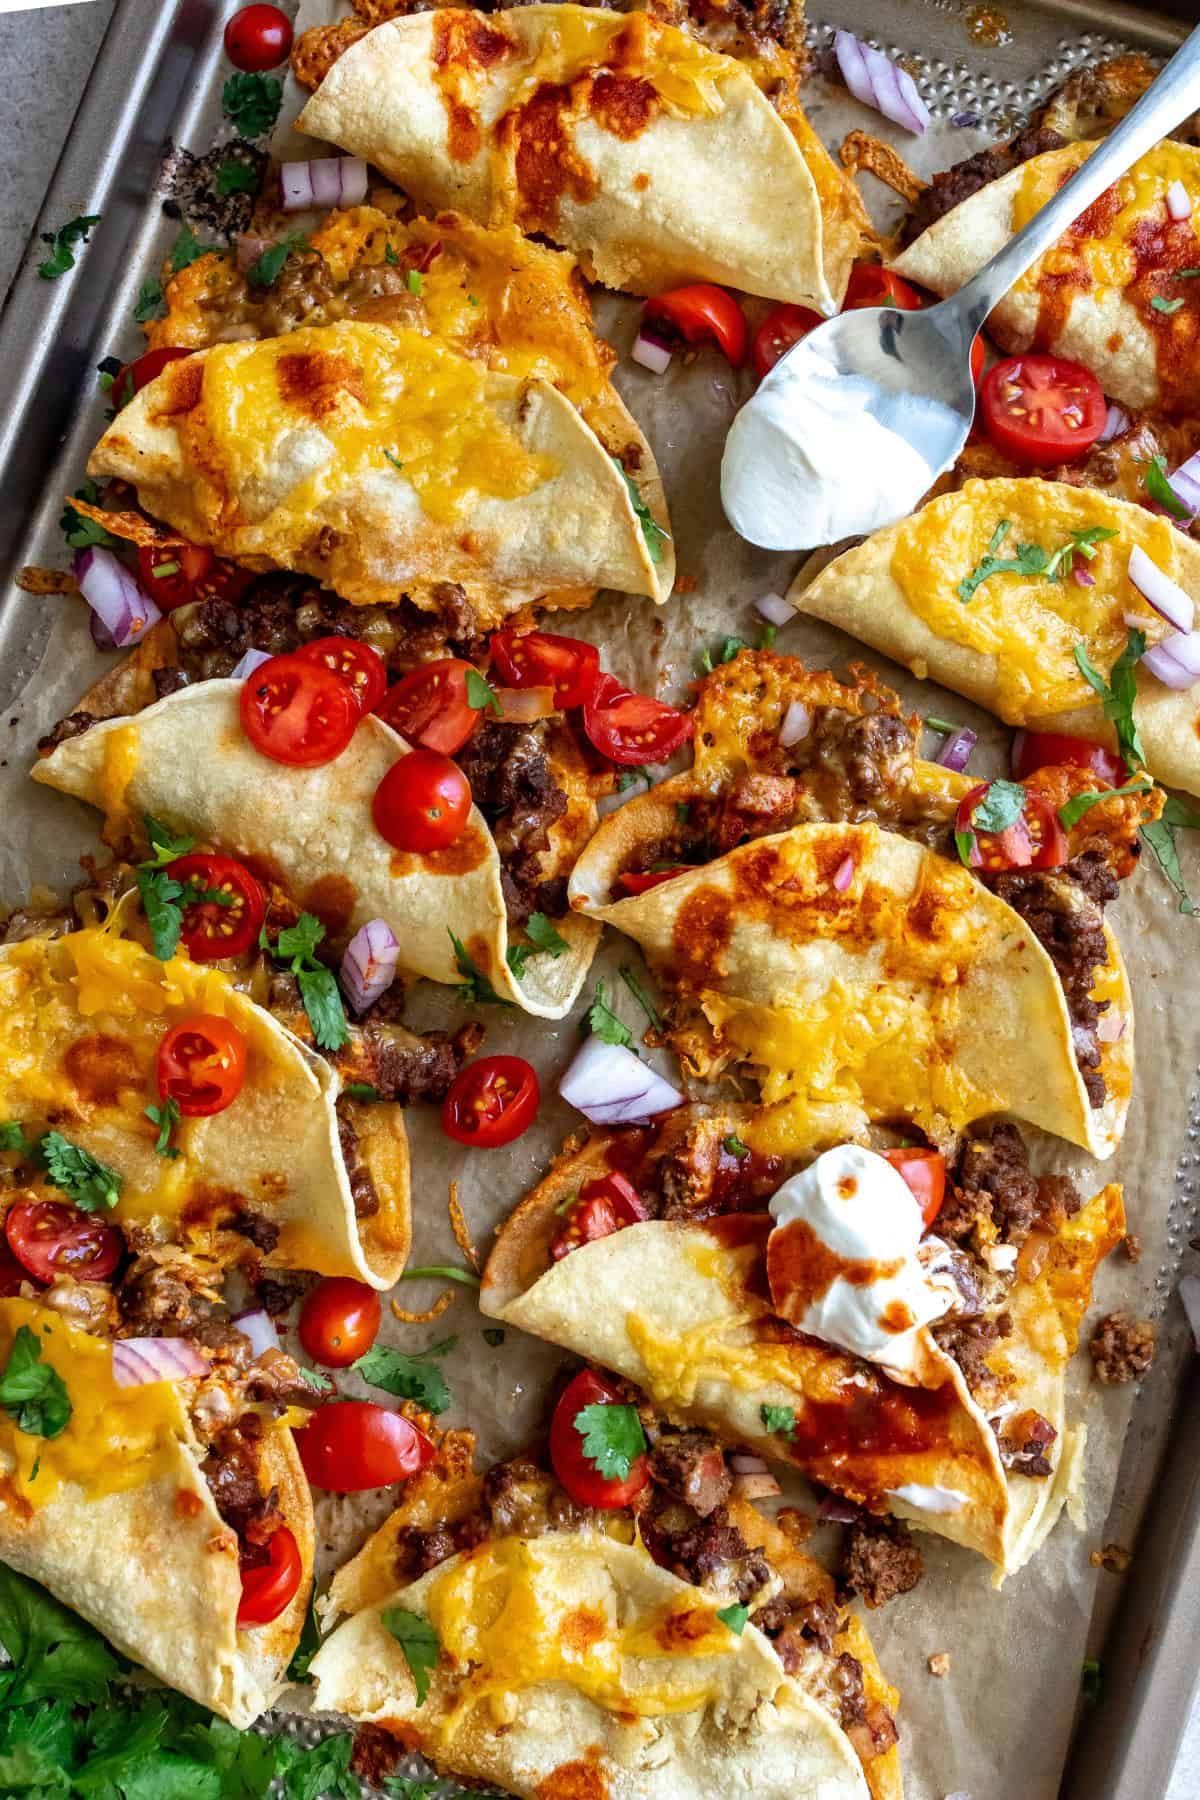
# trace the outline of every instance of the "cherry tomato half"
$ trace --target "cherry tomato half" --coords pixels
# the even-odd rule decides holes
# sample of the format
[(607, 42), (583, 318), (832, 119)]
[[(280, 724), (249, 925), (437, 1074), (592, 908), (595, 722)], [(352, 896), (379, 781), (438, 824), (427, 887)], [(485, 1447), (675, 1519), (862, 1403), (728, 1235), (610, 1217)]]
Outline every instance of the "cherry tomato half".
[(1012, 747), (1012, 767), (1017, 780), (1023, 780), (1040, 768), (1051, 766), (1068, 766), (1082, 768), (1115, 786), (1121, 786), (1127, 777), (1123, 759), (1115, 752), (1101, 745), (1067, 735), (1022, 730), (1015, 734)]
[(975, 821), (975, 811), (987, 797), (993, 784), (983, 781), (967, 793), (960, 802), (955, 823), (956, 832), (970, 833), (973, 838), (969, 866), (994, 871), (1024, 867), (1045, 868), (1059, 867), (1065, 862), (1068, 851), (1066, 835), (1055, 811), (1042, 795), (1026, 789), (1022, 812), (1002, 829), (994, 831), (981, 828)]
[(29, 1273), (15, 1257), (5, 1239), (0, 1239), (0, 1297), (13, 1297), (19, 1295), (22, 1282), (29, 1280)]
[(586, 1243), (593, 1242), (649, 1217), (647, 1209), (631, 1182), (618, 1171), (585, 1183), (575, 1203), (567, 1211), (565, 1223), (552, 1241), (550, 1249), (551, 1261), (557, 1261)]
[(756, 331), (751, 348), (752, 363), (759, 378), (763, 378), (790, 349), (824, 321), (821, 315), (812, 309), (792, 304), (785, 303), (776, 306), (768, 313)]
[(379, 1330), (382, 1314), (380, 1298), (376, 1290), (346, 1276), (322, 1279), (305, 1299), (300, 1313), (298, 1329), (301, 1344), (313, 1361), (330, 1368), (348, 1367), (371, 1347)]
[(410, 743), (449, 756), (461, 748), (473, 734), (479, 720), (480, 710), (470, 705), (467, 696), (467, 676), (473, 666), (462, 659), (442, 658), (415, 668), (393, 685), (374, 709), (380, 717)]
[(338, 1401), (325, 1404), (295, 1437), (307, 1479), (315, 1487), (339, 1493), (358, 1492), (390, 1485), (417, 1473), (434, 1458), (433, 1444), (403, 1415), (368, 1401)]
[(414, 749), (395, 763), (379, 783), (372, 800), (372, 814), (376, 828), (386, 841), (401, 851), (425, 854), (447, 847), (458, 839), (466, 825), (472, 803), (469, 782), (451, 758), (426, 748)]
[(615, 764), (633, 766), (665, 761), (694, 734), (693, 714), (624, 688), (614, 676), (601, 673), (584, 707), (583, 721), (586, 734), (594, 746)]
[(288, 57), (293, 42), (293, 27), (286, 15), (276, 6), (268, 4), (253, 4), (240, 9), (227, 23), (224, 33), (224, 45), (227, 56), (237, 69), (247, 72), (262, 72), (276, 67)]
[(879, 264), (859, 261), (852, 267), (842, 311), (883, 306), (889, 306), (901, 310), (921, 310), (925, 304), (925, 297), (920, 291), (898, 275)]
[(689, 871), (699, 865), (683, 864), (674, 864), (667, 868), (637, 872), (624, 872), (619, 877), (619, 884), (627, 895), (640, 895), (669, 880), (681, 873)]
[(293, 766), (309, 767), (330, 762), (349, 745), (360, 715), (354, 692), (347, 683), (321, 664), (294, 653), (275, 656), (255, 670), (243, 683), (239, 701), (242, 726), (254, 747), (271, 760)]
[(265, 1562), (243, 1565), (241, 1569), (242, 1593), (237, 1614), (237, 1625), (241, 1628), (269, 1623), (282, 1613), (297, 1593), (303, 1574), (300, 1552), (294, 1535), (286, 1525), (279, 1525), (271, 1535), (266, 1546), (268, 1558)]
[(67, 1203), (49, 1201), (21, 1202), (12, 1205), (4, 1220), (7, 1245), (24, 1270), (41, 1282), (51, 1283), (67, 1275), (83, 1281), (102, 1281), (112, 1274), (124, 1253), (124, 1243), (120, 1230)]
[(572, 1499), (582, 1505), (608, 1509), (623, 1507), (649, 1482), (648, 1460), (645, 1454), (638, 1455), (630, 1463), (628, 1474), (623, 1478), (604, 1478), (583, 1449), (584, 1438), (575, 1420), (585, 1409), (594, 1405), (623, 1404), (618, 1393), (608, 1381), (593, 1370), (585, 1369), (575, 1376), (564, 1391), (554, 1411), (549, 1436), (550, 1455), (555, 1474)]
[(523, 1058), (510, 1055), (498, 1055), (481, 1058), (461, 1069), (443, 1100), (441, 1118), (444, 1134), (459, 1143), (485, 1149), (507, 1145), (523, 1134), (536, 1115), (540, 1101), (540, 1088), (534, 1068)]
[[(257, 943), (266, 912), (266, 900), (258, 881), (244, 865), (229, 856), (214, 853), (192, 852), (167, 864), (167, 873), (195, 895), (194, 899), (183, 898), (182, 940), (191, 958), (200, 963), (240, 956)], [(222, 900), (201, 897), (206, 894), (221, 894)]]
[(215, 560), (211, 550), (202, 546), (185, 544), (164, 546), (144, 545), (138, 548), (139, 578), (142, 586), (162, 611), (169, 612), (191, 602), (195, 597), (196, 584), (209, 572)]
[(519, 689), (546, 684), (553, 689), (556, 703), (563, 710), (583, 705), (591, 694), (599, 673), (599, 651), (592, 644), (571, 637), (536, 631), (521, 634), (514, 631), (495, 632), (490, 641), (490, 653), (506, 684)]
[(114, 407), (119, 410), (131, 400), (135, 394), (157, 377), (169, 363), (192, 354), (190, 349), (172, 346), (160, 346), (146, 352), (129, 364), (122, 366), (114, 380), (110, 392)]
[(944, 1156), (935, 1150), (922, 1148), (902, 1147), (884, 1151), (885, 1158), (899, 1173), (912, 1193), (921, 1211), (926, 1230), (931, 1226), (943, 1202), (946, 1182), (946, 1165)]
[(225, 1110), (238, 1097), (244, 1083), (247, 1046), (244, 1034), (226, 1018), (210, 1014), (197, 1014), (174, 1025), (160, 1042), (157, 1059), (157, 1080), (161, 1098), (174, 1100), (183, 1116), (210, 1116)]
[(1019, 464), (1031, 466), (1056, 464), (1082, 457), (1099, 438), (1107, 418), (1107, 403), (1098, 379), (1084, 366), (1055, 356), (1029, 355), (1004, 359), (990, 368), (980, 388), (980, 413), (987, 435), (998, 448)]
[(722, 288), (712, 284), (692, 284), (647, 300), (643, 315), (645, 321), (666, 328), (669, 334), (677, 334), (690, 344), (715, 341), (733, 368), (740, 368), (745, 361), (748, 342), (748, 327), (742, 308), (734, 297)]
[(370, 645), (358, 639), (344, 636), (329, 636), (313, 640), (303, 645), (296, 653), (302, 659), (316, 663), (328, 669), (351, 688), (357, 702), (360, 716), (375, 710), (387, 690), (386, 670), (382, 658)]

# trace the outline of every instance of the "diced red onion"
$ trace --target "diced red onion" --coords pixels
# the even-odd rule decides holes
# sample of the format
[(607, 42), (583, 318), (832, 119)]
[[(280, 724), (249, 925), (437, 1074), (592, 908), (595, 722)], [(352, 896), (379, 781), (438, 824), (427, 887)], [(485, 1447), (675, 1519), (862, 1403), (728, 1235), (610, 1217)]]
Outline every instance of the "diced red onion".
[(886, 117), (916, 135), (923, 135), (930, 122), (930, 115), (911, 76), (882, 53), (846, 31), (840, 29), (835, 32), (834, 45), (836, 59), (847, 86), (855, 98), (879, 111)]
[(1170, 486), (1182, 504), (1194, 513), (1200, 513), (1200, 452), (1197, 452), (1167, 478)]
[(252, 647), (245, 651), (230, 674), (230, 679), (245, 679), (265, 662), (272, 660), (271, 654)]
[(770, 623), (777, 627), (781, 627), (791, 622), (796, 616), (795, 611), (786, 599), (772, 591), (757, 598), (753, 603), (757, 612)]
[(761, 1473), (735, 1474), (732, 1479), (731, 1490), (734, 1496), (749, 1501), (772, 1498), (778, 1496), (782, 1491), (780, 1485), (773, 1475), (765, 1471)]
[(163, 1380), (177, 1380), (206, 1375), (210, 1365), (196, 1345), (186, 1338), (135, 1337), (116, 1341), (113, 1346), (112, 1359), (113, 1377), (118, 1386), (131, 1387)]
[(236, 250), (236, 262), (238, 269), (244, 273), (258, 260), (268, 247), (268, 240), (260, 235), (247, 233), (238, 236)]
[(964, 771), (977, 742), (977, 734), (972, 728), (962, 727), (950, 734), (946, 739), (934, 760), (940, 765), (953, 772), (960, 773)]
[(1095, 1036), (1100, 1042), (1113, 1043), (1120, 1041), (1126, 1030), (1126, 1019), (1111, 1009), (1101, 1015), (1095, 1029)]
[(340, 971), (341, 984), (353, 1011), (360, 1016), (385, 992), (395, 978), (399, 949), (399, 944), (390, 927), (382, 919), (373, 919), (359, 929), (351, 939), (343, 955)]
[(500, 707), (499, 717), (503, 722), (515, 724), (528, 724), (552, 715), (558, 708), (554, 688), (548, 685), (536, 685), (524, 688), (495, 688), (493, 692)]
[(1200, 678), (1200, 668), (1194, 669), (1176, 658), (1174, 646), (1188, 644), (1193, 639), (1200, 650), (1200, 633), (1174, 634), (1162, 643), (1150, 647), (1141, 658), (1143, 665), (1166, 686), (1176, 691), (1183, 691), (1192, 687)]
[(1181, 221), (1189, 217), (1192, 211), (1192, 200), (1182, 181), (1176, 179), (1171, 182), (1166, 191), (1166, 204), (1169, 215), (1174, 221)]
[(342, 205), (359, 205), (366, 199), (368, 183), (367, 165), (362, 159), (354, 157), (327, 157), (301, 162), (288, 162), (281, 165), (282, 211), (289, 212)]
[(1159, 568), (1140, 546), (1135, 546), (1129, 555), (1128, 572), (1130, 580), (1152, 607), (1179, 632), (1186, 633), (1193, 629), (1196, 608), (1190, 596)]
[(643, 332), (639, 331), (631, 350), (632, 360), (656, 375), (663, 375), (672, 361), (672, 352), (666, 345)]
[(806, 738), (810, 734), (812, 723), (812, 716), (809, 708), (799, 701), (792, 701), (788, 706), (783, 716), (780, 727), (779, 740), (782, 746), (790, 747)]
[(1080, 565), (1073, 568), (1073, 578), (1077, 585), (1084, 587), (1091, 587), (1095, 585), (1095, 578), (1085, 566)]
[(1109, 403), (1104, 427), (1098, 440), (1100, 442), (1107, 442), (1126, 431), (1130, 424), (1130, 416), (1123, 408), (1114, 403)]
[(846, 893), (852, 882), (855, 866), (855, 860), (853, 856), (848, 854), (842, 860), (834, 873), (832, 883), (835, 891)]
[(626, 1047), (608, 1043), (594, 1035), (586, 1040), (559, 1083), (560, 1096), (594, 1123), (607, 1125), (638, 1123), (683, 1104), (683, 1095)]
[(1200, 1277), (1188, 1275), (1182, 1278), (1178, 1285), (1179, 1294), (1191, 1328), (1196, 1349), (1200, 1352)]
[(280, 1343), (276, 1328), (269, 1314), (261, 1307), (240, 1312), (232, 1317), (232, 1324), (249, 1340), (256, 1359), (269, 1349), (280, 1349)]
[(829, 1494), (820, 1504), (817, 1515), (818, 1521), (848, 1524), (853, 1523), (860, 1517), (861, 1509), (854, 1503), (837, 1495)]
[(101, 647), (125, 648), (139, 641), (149, 627), (163, 617), (159, 609), (110, 549), (93, 546), (76, 553), (74, 571), (82, 595), (111, 644), (104, 644), (93, 625), (93, 636)]
[(1156, 621), (1152, 618), (1129, 611), (1125, 611), (1122, 616), (1123, 622), (1128, 628), (1146, 631), (1154, 628)]
[(735, 1474), (747, 1474), (768, 1472), (768, 1465), (765, 1459), (755, 1453), (739, 1451), (730, 1454), (728, 1459), (730, 1468)]

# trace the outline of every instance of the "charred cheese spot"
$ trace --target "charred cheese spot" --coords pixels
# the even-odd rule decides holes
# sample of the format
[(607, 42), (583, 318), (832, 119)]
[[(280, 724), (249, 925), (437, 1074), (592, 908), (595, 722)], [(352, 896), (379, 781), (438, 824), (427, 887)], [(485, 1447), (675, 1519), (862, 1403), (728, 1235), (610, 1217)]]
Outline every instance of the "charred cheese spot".
[(284, 405), (307, 417), (320, 421), (337, 411), (345, 395), (364, 405), (367, 399), (361, 370), (346, 356), (324, 354), (318, 350), (280, 355), (276, 367), (280, 396)]
[(730, 897), (718, 888), (701, 886), (690, 893), (680, 906), (673, 928), (673, 962), (676, 980), (682, 987), (702, 985), (723, 967), (723, 955), (732, 941), (734, 926), (734, 907)]
[(453, 843), (438, 850), (422, 854), (394, 851), (389, 859), (389, 873), (397, 878), (418, 874), (452, 877), (465, 875), (482, 866), (489, 855), (490, 838), (483, 832), (468, 826)]
[(125, 1090), (142, 1086), (144, 1075), (133, 1047), (128, 1041), (111, 1033), (101, 1032), (80, 1038), (68, 1047), (63, 1057), (64, 1074), (84, 1106), (111, 1106), (117, 1104)]
[(539, 1783), (535, 1791), (537, 1800), (608, 1800), (610, 1789), (598, 1761), (599, 1751), (593, 1750), (591, 1754), (596, 1760), (579, 1760), (561, 1765)]
[(648, 127), (659, 108), (658, 96), (652, 83), (641, 78), (605, 72), (596, 77), (592, 90), (590, 106), (591, 115), (605, 130), (625, 140), (632, 140)]

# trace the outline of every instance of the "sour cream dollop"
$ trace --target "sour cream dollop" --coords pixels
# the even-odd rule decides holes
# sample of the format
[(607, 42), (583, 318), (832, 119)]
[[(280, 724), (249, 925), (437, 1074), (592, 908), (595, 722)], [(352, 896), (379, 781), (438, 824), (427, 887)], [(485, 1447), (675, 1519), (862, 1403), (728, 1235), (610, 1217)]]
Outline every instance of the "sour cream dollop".
[(920, 1208), (902, 1177), (882, 1155), (849, 1143), (824, 1152), (809, 1167), (789, 1178), (774, 1194), (769, 1209), (776, 1223), (767, 1245), (768, 1274), (775, 1310), (799, 1329), (886, 1368), (904, 1372), (913, 1369), (919, 1330), (945, 1313), (956, 1302), (957, 1290), (950, 1273), (924, 1267), (917, 1254), (924, 1226)]

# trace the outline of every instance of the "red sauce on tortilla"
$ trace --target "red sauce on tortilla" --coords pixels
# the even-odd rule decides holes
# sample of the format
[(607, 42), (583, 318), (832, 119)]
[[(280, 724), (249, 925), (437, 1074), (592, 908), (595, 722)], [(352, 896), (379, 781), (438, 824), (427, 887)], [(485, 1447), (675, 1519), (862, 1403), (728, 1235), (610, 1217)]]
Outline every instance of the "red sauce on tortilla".
[(498, 135), (513, 161), (516, 183), (516, 224), (525, 231), (543, 231), (553, 236), (558, 227), (560, 202), (565, 195), (582, 205), (593, 199), (599, 185), (593, 168), (578, 154), (569, 121), (575, 110), (570, 86), (543, 84), (524, 105), (507, 114), (501, 122)]
[(698, 989), (709, 987), (722, 970), (724, 953), (732, 940), (734, 920), (734, 902), (728, 894), (718, 888), (701, 886), (694, 889), (678, 909), (672, 933), (676, 979), (681, 988), (690, 985)]
[(433, 48), (434, 80), (442, 96), (447, 115), (447, 146), (452, 161), (472, 161), (482, 148), (482, 130), (478, 114), (463, 96), (473, 88), (471, 77), (487, 70), (513, 52), (513, 41), (475, 12), (448, 8), (435, 12), (433, 23)]
[[(1039, 312), (1031, 349), (1035, 351), (1052, 351), (1062, 331), (1076, 295), (1091, 288), (1093, 283), (1083, 248), (1085, 239), (1106, 237), (1122, 208), (1122, 196), (1116, 187), (1110, 187), (1072, 224), (1059, 241), (1056, 262), (1071, 257), (1068, 267), (1054, 273), (1044, 273), (1038, 277)], [(1059, 186), (1065, 185), (1074, 168), (1064, 171)]]
[(309, 912), (317, 918), (331, 936), (341, 933), (349, 925), (358, 896), (357, 888), (344, 876), (334, 873), (319, 877), (303, 892), (300, 902), (301, 909)]
[(626, 142), (632, 140), (647, 128), (660, 106), (658, 94), (652, 83), (642, 78), (606, 71), (598, 74), (593, 81), (590, 98), (590, 112), (598, 125)]
[(793, 1460), (803, 1464), (824, 1464), (867, 1457), (912, 1454), (950, 1444), (949, 1420), (959, 1412), (959, 1402), (951, 1382), (935, 1389), (902, 1386), (883, 1375), (844, 1388), (844, 1401), (807, 1401), (796, 1407), (795, 1432), (789, 1447)]
[(442, 849), (422, 855), (398, 851), (393, 852), (389, 860), (389, 872), (397, 878), (419, 873), (442, 876), (456, 876), (466, 874), (477, 868), (485, 861), (488, 851), (488, 838), (484, 832), (468, 827), (455, 842)]
[[(1171, 279), (1175, 271), (1200, 267), (1200, 244), (1192, 217), (1175, 222), (1167, 214), (1164, 200), (1160, 217), (1139, 220), (1128, 240), (1135, 259), (1135, 274), (1126, 291), (1155, 340), (1156, 360), (1161, 392), (1160, 405), (1167, 411), (1195, 411), (1197, 372), (1200, 367), (1200, 278)], [(1154, 306), (1155, 299), (1172, 310)]]
[(143, 1079), (133, 1047), (127, 1040), (108, 1033), (96, 1033), (77, 1039), (65, 1052), (62, 1060), (64, 1072), (81, 1099), (89, 1105), (110, 1106), (117, 1104), (122, 1091), (143, 1086)]
[(606, 1779), (598, 1765), (598, 1751), (593, 1748), (586, 1759), (564, 1764), (553, 1770), (535, 1789), (536, 1800), (608, 1800), (609, 1790)]
[(203, 1502), (200, 1496), (193, 1489), (181, 1488), (176, 1491), (174, 1502), (174, 1511), (177, 1516), (184, 1519), (195, 1518), (203, 1510)]

